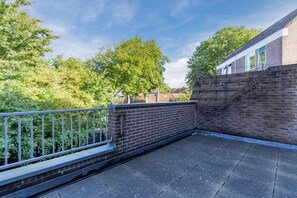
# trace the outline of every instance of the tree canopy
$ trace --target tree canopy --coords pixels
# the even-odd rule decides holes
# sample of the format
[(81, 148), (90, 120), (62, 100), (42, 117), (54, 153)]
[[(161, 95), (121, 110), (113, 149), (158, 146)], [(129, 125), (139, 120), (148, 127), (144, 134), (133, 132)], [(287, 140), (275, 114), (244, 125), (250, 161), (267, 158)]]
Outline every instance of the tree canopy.
[(27, 6), (31, 5), (31, 2), (26, 0), (16, 0), (11, 2), (4, 0), (0, 0), (0, 22), (1, 26), (0, 31), (0, 60), (11, 61), (21, 61), (25, 62), (27, 66), (33, 66), (39, 64), (43, 61), (43, 57), (45, 53), (50, 51), (49, 45), (53, 39), (58, 38), (53, 35), (51, 30), (44, 28), (39, 25), (40, 19), (31, 18), (27, 12), (21, 9), (23, 6)]
[(252, 38), (259, 34), (261, 30), (257, 29), (250, 29), (244, 26), (238, 26), (240, 27), (234, 26), (236, 27), (226, 27), (218, 31), (211, 37), (201, 42), (196, 48), (192, 56), (188, 61), (188, 65), (189, 71), (186, 76), (186, 81), (189, 86), (193, 86), (195, 81), (198, 77), (211, 76), (216, 75), (216, 68), (224, 59), (226, 57)]
[(113, 47), (102, 48), (101, 50), (90, 62), (100, 73), (104, 73), (105, 77), (110, 80), (116, 90), (127, 96), (138, 96), (141, 92), (145, 95), (158, 86), (163, 83), (163, 75), (164, 69), (163, 65), (168, 62), (168, 58), (163, 55), (155, 40), (143, 41), (141, 37), (137, 36), (131, 39), (123, 41), (119, 44)]

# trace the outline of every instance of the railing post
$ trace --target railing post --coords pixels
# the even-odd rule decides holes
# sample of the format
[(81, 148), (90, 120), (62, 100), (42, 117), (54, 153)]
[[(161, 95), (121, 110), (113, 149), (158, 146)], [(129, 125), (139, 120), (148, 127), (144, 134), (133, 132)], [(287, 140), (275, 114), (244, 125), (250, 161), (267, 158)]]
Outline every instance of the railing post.
[(5, 147), (4, 145), (5, 149), (4, 153), (5, 165), (9, 164), (8, 163), (8, 124), (7, 122), (8, 118), (6, 117), (4, 117), (4, 133), (5, 131), (4, 137), (4, 141)]

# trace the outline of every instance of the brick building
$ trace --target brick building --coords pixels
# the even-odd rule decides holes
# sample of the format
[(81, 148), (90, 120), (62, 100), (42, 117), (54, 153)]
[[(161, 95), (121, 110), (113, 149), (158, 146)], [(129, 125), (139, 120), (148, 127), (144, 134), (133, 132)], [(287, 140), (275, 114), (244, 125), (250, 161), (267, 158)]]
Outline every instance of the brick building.
[(225, 59), (217, 68), (217, 75), (241, 73), (253, 70), (260, 70), (267, 67), (272, 66), (291, 64), (297, 62), (297, 9), (278, 21), (255, 37), (246, 43), (234, 52), (225, 58)]

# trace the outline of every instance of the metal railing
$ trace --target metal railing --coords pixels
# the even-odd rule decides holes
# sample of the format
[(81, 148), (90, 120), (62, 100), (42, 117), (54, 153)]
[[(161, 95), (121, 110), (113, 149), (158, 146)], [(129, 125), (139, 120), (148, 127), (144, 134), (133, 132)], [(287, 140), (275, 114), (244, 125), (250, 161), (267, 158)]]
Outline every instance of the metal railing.
[(18, 166), (59, 156), (108, 143), (110, 140), (108, 134), (107, 122), (108, 116), (108, 108), (87, 108), (85, 109), (55, 110), (43, 111), (4, 113), (0, 113), (0, 171), (12, 168)]

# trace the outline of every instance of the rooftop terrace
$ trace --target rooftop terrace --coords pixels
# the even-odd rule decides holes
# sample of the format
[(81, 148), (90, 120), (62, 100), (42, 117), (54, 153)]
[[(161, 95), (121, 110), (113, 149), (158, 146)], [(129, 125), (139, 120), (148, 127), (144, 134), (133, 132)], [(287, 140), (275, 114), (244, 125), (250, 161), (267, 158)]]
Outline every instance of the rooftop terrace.
[(110, 105), (104, 108), (30, 112), (0, 113), (0, 141), (4, 142), (0, 151), (0, 197), (28, 197), (38, 195), (53, 197), (292, 197), (297, 196), (297, 130), (296, 126), (297, 112), (297, 65), (286, 65), (271, 67), (258, 73), (248, 73), (243, 76), (234, 75), (204, 79), (198, 79), (193, 95), (196, 101), (190, 102), (156, 103), (150, 104)]
[(158, 197), (226, 197), (230, 198), (235, 197), (295, 197), (297, 194), (297, 151), (283, 149), (209, 136), (199, 135), (193, 135), (164, 147), (136, 158), (104, 171), (100, 173), (95, 174), (76, 182), (68, 184), (42, 195), (43, 198), (74, 197)]

